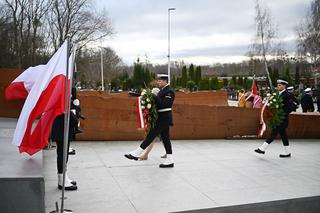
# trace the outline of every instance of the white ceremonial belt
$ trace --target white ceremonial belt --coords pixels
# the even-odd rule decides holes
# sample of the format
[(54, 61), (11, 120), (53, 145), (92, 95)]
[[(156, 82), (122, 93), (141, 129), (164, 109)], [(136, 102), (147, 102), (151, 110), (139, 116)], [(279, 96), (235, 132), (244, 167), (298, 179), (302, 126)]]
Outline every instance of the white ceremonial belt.
[(165, 112), (173, 110), (170, 108), (165, 108), (163, 109), (159, 109), (158, 112)]

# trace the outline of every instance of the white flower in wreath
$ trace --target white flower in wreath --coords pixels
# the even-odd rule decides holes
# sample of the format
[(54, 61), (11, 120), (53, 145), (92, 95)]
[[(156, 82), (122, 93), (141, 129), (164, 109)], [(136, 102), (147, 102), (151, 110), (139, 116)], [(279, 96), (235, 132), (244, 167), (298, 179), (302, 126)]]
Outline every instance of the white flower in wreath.
[(279, 105), (276, 105), (276, 108), (279, 108)]
[(143, 96), (147, 93), (143, 91), (142, 91), (141, 94), (141, 96)]
[(143, 100), (142, 99), (141, 104), (145, 104), (145, 101)]
[(147, 107), (149, 110), (151, 108), (151, 104), (148, 104)]
[(141, 109), (145, 109), (145, 106), (141, 106)]
[(273, 93), (273, 96), (277, 95), (275, 94), (277, 93)]
[(150, 102), (150, 99), (148, 98), (145, 100), (148, 102)]
[(269, 93), (267, 93), (267, 97), (270, 97), (272, 95)]

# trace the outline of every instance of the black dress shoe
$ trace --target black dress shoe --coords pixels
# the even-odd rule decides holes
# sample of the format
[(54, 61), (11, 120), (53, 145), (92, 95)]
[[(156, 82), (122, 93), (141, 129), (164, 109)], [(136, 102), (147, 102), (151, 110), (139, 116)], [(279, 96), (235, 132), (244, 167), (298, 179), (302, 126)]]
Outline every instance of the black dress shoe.
[(263, 151), (258, 148), (258, 149), (253, 150), (257, 153), (261, 154), (265, 154), (265, 151)]
[[(72, 185), (72, 186), (65, 187), (65, 190), (68, 191), (72, 191), (77, 190), (77, 186), (76, 185)], [(58, 185), (58, 189), (62, 190), (62, 186), (60, 185)]]
[(174, 163), (170, 163), (172, 164), (160, 164), (159, 167), (162, 168), (173, 168), (174, 167)]
[(132, 160), (137, 160), (135, 161), (139, 160), (139, 158), (134, 156), (130, 154), (125, 154), (124, 156), (129, 159)]
[(279, 157), (282, 158), (291, 157), (291, 153), (289, 154), (284, 155), (286, 154), (280, 154)]

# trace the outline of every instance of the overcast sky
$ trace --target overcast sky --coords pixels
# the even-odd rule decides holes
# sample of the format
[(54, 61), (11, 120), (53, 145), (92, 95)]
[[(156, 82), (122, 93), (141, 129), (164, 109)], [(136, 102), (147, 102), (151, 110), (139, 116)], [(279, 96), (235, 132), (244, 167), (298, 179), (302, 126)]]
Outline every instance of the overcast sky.
[[(255, 4), (255, 0), (100, 0), (96, 0), (98, 7), (106, 9), (112, 21), (114, 29), (116, 33), (113, 38), (105, 41), (102, 45), (109, 46), (115, 50), (125, 63), (132, 64), (139, 57), (145, 59), (146, 54), (150, 62), (156, 64), (166, 63), (167, 59), (168, 45), (167, 35), (168, 23), (168, 8), (173, 7), (177, 9), (171, 12), (171, 60), (183, 60), (188, 63), (203, 64), (212, 64), (218, 62), (238, 62), (245, 59), (244, 55), (248, 50), (248, 46), (253, 40), (255, 33), (255, 29), (254, 20), (255, 12), (254, 8)], [(294, 29), (301, 21), (305, 17), (310, 6), (311, 0), (264, 0), (263, 2), (271, 11), (273, 21), (278, 28), (278, 36), (282, 41), (284, 48), (289, 52), (295, 51), (295, 44), (294, 40), (296, 37)]]

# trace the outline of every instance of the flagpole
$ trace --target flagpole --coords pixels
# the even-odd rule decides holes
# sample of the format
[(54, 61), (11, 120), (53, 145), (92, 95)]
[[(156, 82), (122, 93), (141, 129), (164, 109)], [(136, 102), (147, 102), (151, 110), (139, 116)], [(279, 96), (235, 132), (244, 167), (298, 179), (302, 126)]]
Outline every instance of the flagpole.
[(70, 110), (70, 106), (69, 102), (71, 97), (69, 95), (71, 92), (72, 78), (70, 78), (70, 87), (69, 84), (69, 40), (70, 36), (68, 34), (67, 36), (67, 49), (66, 66), (66, 70), (65, 89), (65, 97), (64, 124), (64, 138), (63, 157), (63, 177), (62, 190), (61, 203), (61, 207), (60, 212), (63, 213), (64, 211), (65, 188), (66, 170), (66, 165), (68, 151), (69, 133)]

